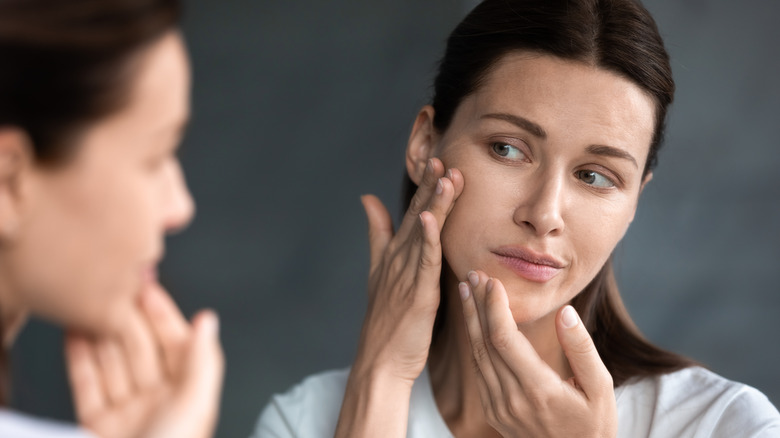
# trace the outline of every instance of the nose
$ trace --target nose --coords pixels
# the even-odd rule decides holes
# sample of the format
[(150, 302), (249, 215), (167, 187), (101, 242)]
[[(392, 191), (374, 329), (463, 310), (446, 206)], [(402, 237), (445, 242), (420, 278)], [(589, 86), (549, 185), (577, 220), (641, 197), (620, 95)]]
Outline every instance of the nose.
[(543, 175), (535, 175), (532, 180), (520, 188), (520, 200), (514, 214), (513, 220), (517, 225), (526, 228), (539, 237), (550, 235), (558, 235), (564, 231), (564, 222), (562, 213), (565, 201), (564, 196), (564, 178)]
[(165, 208), (165, 212), (163, 224), (166, 232), (170, 234), (177, 232), (185, 228), (191, 221), (194, 216), (195, 208), (194, 201), (189, 191), (179, 162), (175, 161), (171, 165), (168, 172), (167, 192), (164, 202)]

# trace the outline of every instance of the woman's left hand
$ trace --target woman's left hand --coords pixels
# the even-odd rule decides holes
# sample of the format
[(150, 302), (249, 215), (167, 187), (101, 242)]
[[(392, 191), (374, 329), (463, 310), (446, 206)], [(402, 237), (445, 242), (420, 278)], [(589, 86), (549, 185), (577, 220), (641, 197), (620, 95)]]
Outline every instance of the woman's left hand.
[(536, 437), (615, 437), (617, 433), (617, 414), (612, 378), (599, 356), (591, 338), (576, 312), (571, 306), (565, 306), (556, 315), (556, 328), (558, 340), (569, 362), (573, 375), (570, 379), (564, 380), (542, 360), (526, 337), (518, 329), (509, 307), (507, 293), (499, 280), (489, 278), (484, 272), (469, 272), (469, 283), (459, 284), (467, 330), (471, 343), (481, 400), (489, 424), (505, 437), (531, 436)]

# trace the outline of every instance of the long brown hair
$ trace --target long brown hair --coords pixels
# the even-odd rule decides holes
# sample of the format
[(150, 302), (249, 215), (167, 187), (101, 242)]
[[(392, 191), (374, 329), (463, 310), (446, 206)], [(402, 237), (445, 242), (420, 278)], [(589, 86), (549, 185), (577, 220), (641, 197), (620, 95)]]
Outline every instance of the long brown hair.
[[(0, 127), (14, 127), (23, 130), (29, 138), (36, 161), (42, 165), (62, 165), (77, 147), (80, 133), (91, 124), (121, 109), (128, 99), (134, 71), (132, 60), (147, 46), (177, 25), (181, 11), (180, 0), (0, 0)], [(7, 354), (0, 348), (0, 406), (4, 405), (9, 391)], [(0, 325), (0, 340), (3, 331)]]
[[(435, 113), (433, 123), (439, 134), (447, 130), (458, 107), (464, 99), (478, 89), (497, 61), (510, 52), (527, 51), (552, 55), (564, 59), (587, 63), (615, 73), (631, 81), (651, 96), (655, 103), (655, 126), (644, 170), (646, 176), (657, 164), (657, 157), (663, 141), (667, 109), (672, 102), (675, 88), (668, 56), (654, 20), (638, 0), (485, 0), (473, 9), (451, 33), (434, 82), (433, 108)], [(621, 299), (610, 259), (590, 283), (571, 301), (589, 331), (605, 364), (612, 375), (615, 386), (622, 385), (628, 378), (663, 374), (694, 365), (694, 361), (659, 348), (644, 339), (630, 317)], [(434, 327), (434, 343), (445, 321), (447, 295), (443, 292)], [(407, 206), (417, 188), (407, 175), (404, 182), (404, 195)]]

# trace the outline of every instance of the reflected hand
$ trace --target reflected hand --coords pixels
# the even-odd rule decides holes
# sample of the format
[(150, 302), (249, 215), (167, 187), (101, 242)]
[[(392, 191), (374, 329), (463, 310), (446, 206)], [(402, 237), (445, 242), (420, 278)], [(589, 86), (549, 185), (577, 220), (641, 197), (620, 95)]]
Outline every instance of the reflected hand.
[(463, 176), (456, 168), (445, 172), (443, 162), (434, 158), (429, 161), (422, 180), (399, 229), (394, 236), (390, 214), (378, 198), (368, 195), (362, 198), (368, 219), (371, 262), (369, 277), (369, 304), (362, 330), (358, 353), (351, 369), (337, 426), (335, 437), (374, 436), (405, 436), (411, 389), (415, 380), (424, 368), (431, 342), (433, 326), (440, 299), (440, 279), (442, 260), (440, 234), (445, 221), (463, 189)]
[(412, 383), (424, 368), (431, 341), (433, 324), (440, 299), (440, 279), (442, 259), (440, 233), (446, 219), (463, 189), (463, 177), (457, 169), (450, 169), (445, 176), (444, 164), (435, 157), (429, 161), (420, 185), (398, 231), (394, 236), (390, 214), (379, 199), (371, 195), (364, 196), (363, 201), (369, 224), (370, 255), (371, 259), (369, 279), (369, 304), (362, 331), (358, 354), (353, 369), (360, 373), (370, 367), (375, 372), (377, 367), (394, 377)]
[(82, 426), (103, 438), (165, 438), (170, 437), (203, 438), (212, 437), (217, 418), (224, 366), (224, 359), (218, 337), (218, 319), (212, 311), (201, 311), (190, 325), (165, 291), (156, 285), (143, 292), (140, 306), (130, 317), (129, 322), (117, 337), (93, 339), (81, 334), (69, 333), (66, 338), (65, 352), (77, 419)]
[(489, 424), (505, 437), (527, 436), (542, 437), (615, 437), (617, 433), (617, 414), (612, 378), (599, 356), (591, 338), (572, 306), (562, 308), (556, 317), (556, 329), (559, 342), (568, 360), (574, 376), (565, 381), (540, 358), (526, 337), (518, 329), (509, 307), (507, 294), (500, 280), (488, 278), (484, 272), (470, 272), (469, 277), (471, 284), (463, 283), (459, 285), (468, 335), (471, 342), (481, 401)]

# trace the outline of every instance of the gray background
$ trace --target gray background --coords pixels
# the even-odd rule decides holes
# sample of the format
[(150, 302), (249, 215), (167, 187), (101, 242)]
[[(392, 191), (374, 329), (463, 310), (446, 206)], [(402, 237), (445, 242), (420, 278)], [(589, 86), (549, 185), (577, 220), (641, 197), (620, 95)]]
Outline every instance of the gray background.
[[(219, 437), (247, 436), (268, 398), (317, 370), (348, 366), (354, 353), (363, 314), (367, 260), (366, 227), (358, 195), (375, 192), (396, 210), (407, 134), (417, 110), (429, 98), (429, 84), (446, 35), (474, 2), (430, 0), (317, 1), (190, 0), (184, 28), (190, 46), (195, 76), (193, 124), (183, 148), (183, 162), (199, 209), (195, 222), (184, 234), (171, 238), (161, 276), (188, 315), (205, 305), (216, 308), (222, 316), (222, 337), (228, 361)], [(780, 329), (780, 122), (779, 2), (760, 1), (653, 0), (645, 2), (656, 18), (671, 55), (679, 91), (671, 115), (668, 137), (655, 178), (644, 194), (636, 220), (617, 252), (620, 281), (628, 308), (646, 336), (663, 346), (691, 356), (727, 377), (753, 384), (780, 404), (780, 347), (776, 339)], [(72, 417), (61, 357), (60, 332), (36, 322), (24, 331), (14, 349), (16, 405), (21, 409), (58, 418)]]

